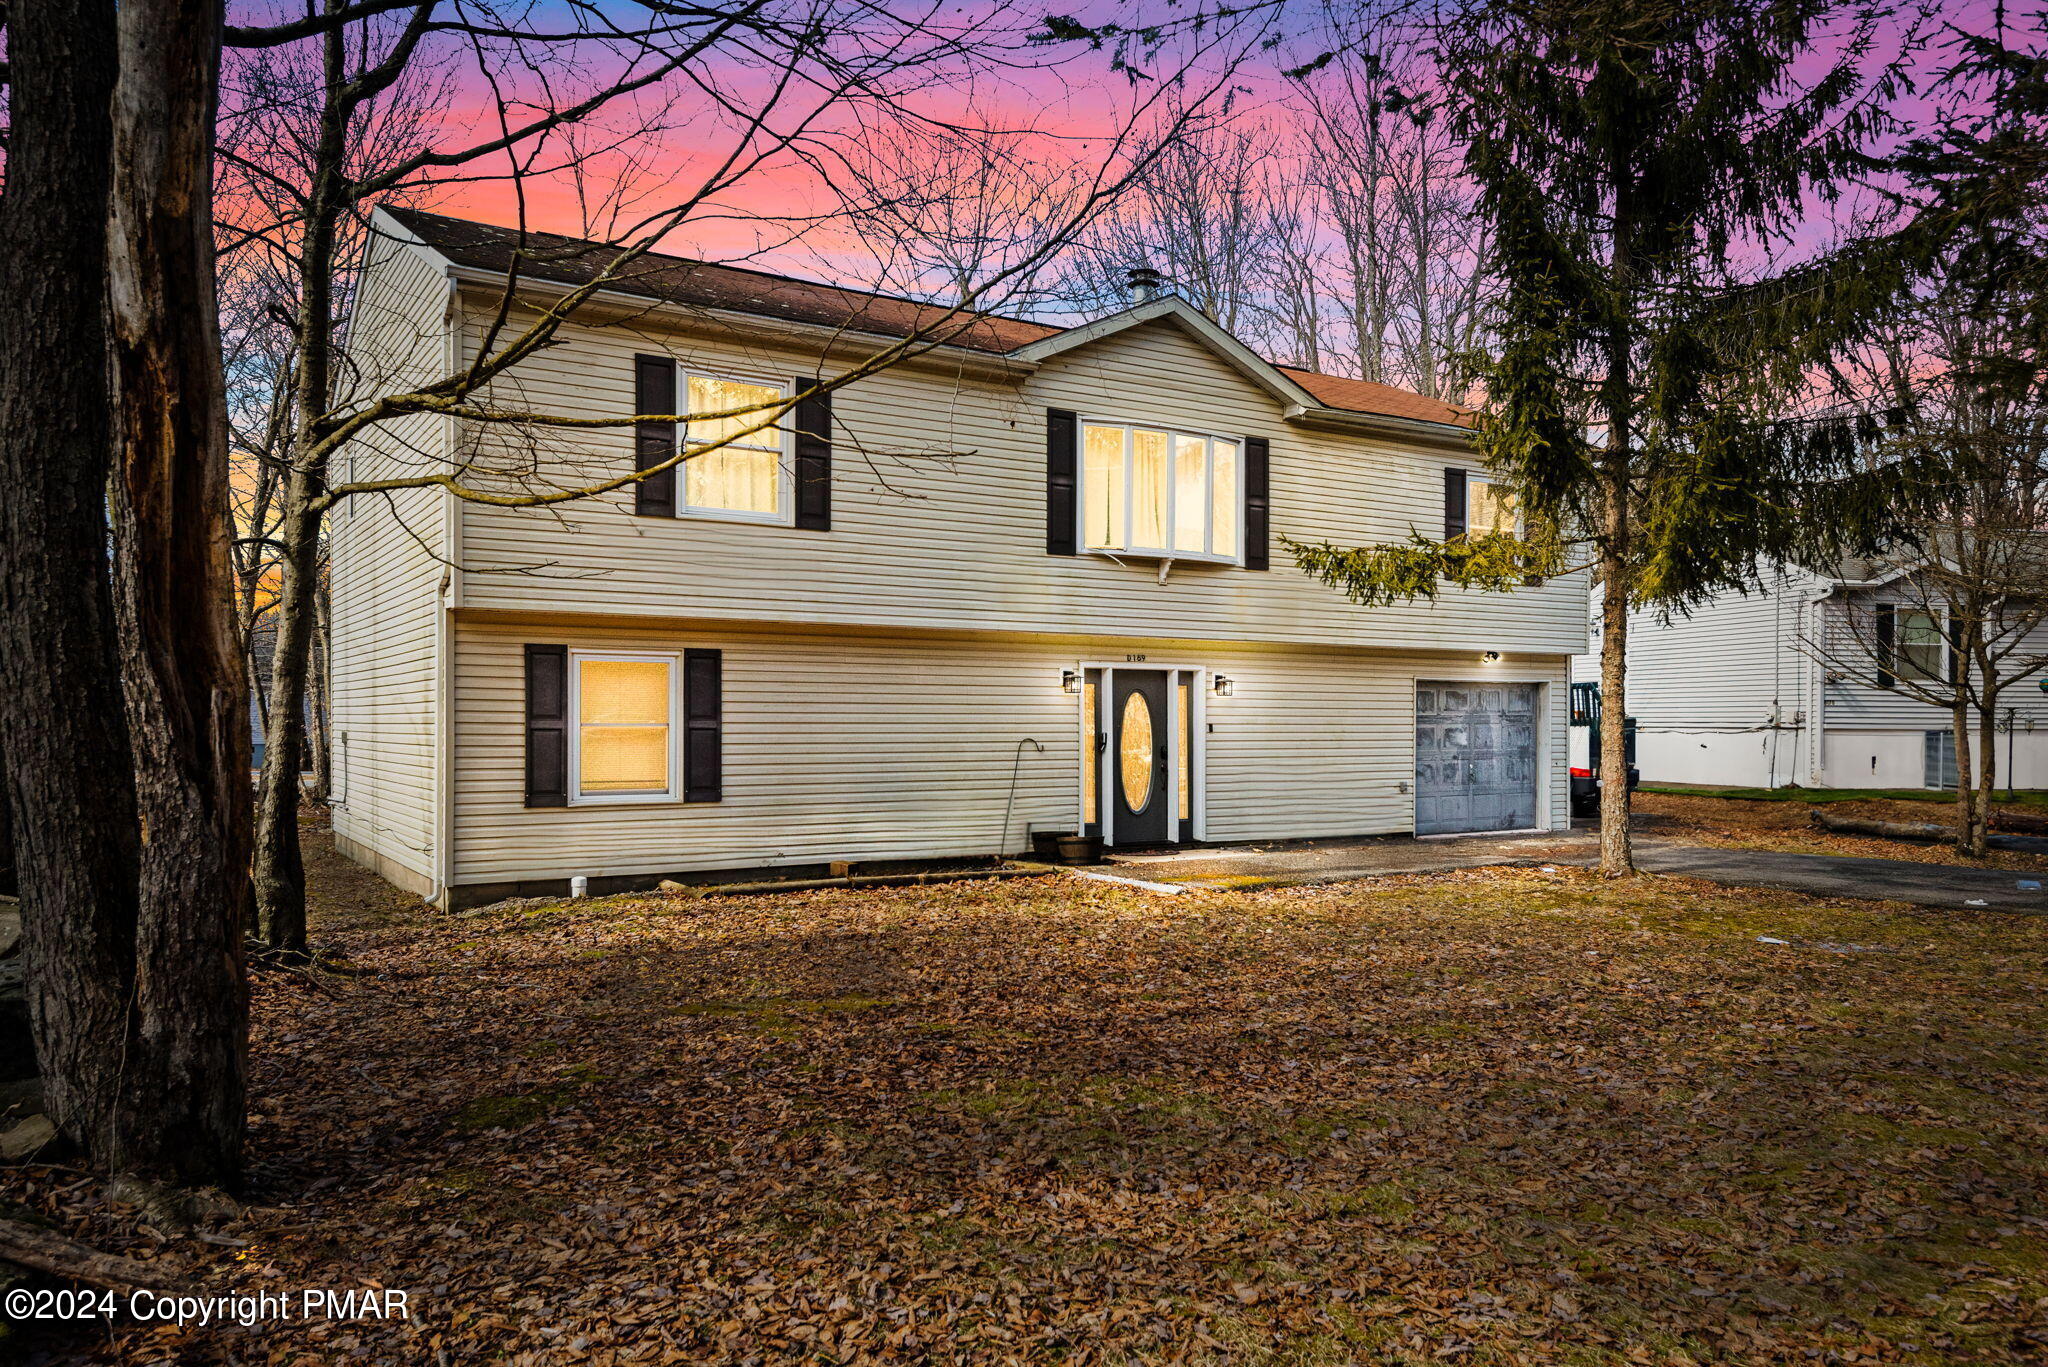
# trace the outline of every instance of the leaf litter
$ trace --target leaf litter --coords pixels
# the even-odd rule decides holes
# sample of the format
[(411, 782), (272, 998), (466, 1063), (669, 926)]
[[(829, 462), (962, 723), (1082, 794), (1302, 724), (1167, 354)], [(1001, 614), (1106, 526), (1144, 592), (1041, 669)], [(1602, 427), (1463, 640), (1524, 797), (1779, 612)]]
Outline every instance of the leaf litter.
[[(0, 1175), (0, 1200), (109, 1251), (154, 1258), (223, 1292), (376, 1284), (412, 1292), (411, 1319), (172, 1329), (120, 1325), (68, 1350), (76, 1361), (132, 1363), (1424, 1363), (1521, 1364), (2038, 1363), (2048, 1358), (2048, 1233), (2042, 1202), (2048, 1081), (2048, 921), (1724, 890), (1670, 878), (1608, 883), (1575, 870), (1479, 871), (1308, 889), (1191, 892), (1175, 899), (1061, 878), (708, 900), (622, 897), (449, 918), (414, 908), (326, 853), (314, 851), (324, 936), (352, 976), (259, 979), (252, 1043), (252, 1209), (229, 1231), (245, 1249), (145, 1234), (73, 1173), (30, 1167)], [(1760, 932), (1826, 945), (1884, 943), (1887, 955), (1758, 956)]]

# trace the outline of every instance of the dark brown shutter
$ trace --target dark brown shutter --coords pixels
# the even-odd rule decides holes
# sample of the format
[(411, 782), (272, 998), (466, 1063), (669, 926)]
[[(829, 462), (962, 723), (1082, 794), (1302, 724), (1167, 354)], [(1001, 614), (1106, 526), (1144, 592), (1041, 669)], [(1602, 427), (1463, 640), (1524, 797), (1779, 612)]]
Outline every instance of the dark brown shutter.
[(563, 807), (567, 805), (568, 731), (568, 669), (567, 646), (555, 644), (528, 644), (524, 646), (526, 731), (525, 800), (526, 807)]
[(1461, 468), (1446, 467), (1444, 471), (1444, 541), (1450, 541), (1461, 537), (1468, 531), (1467, 488), (1468, 472)]
[(714, 802), (722, 800), (722, 651), (714, 649), (687, 649), (684, 656), (685, 683), (684, 796), (686, 802)]
[(1952, 618), (1944, 617), (1943, 634), (1946, 643), (1948, 659), (1947, 681), (1952, 685), (1961, 682), (1961, 660), (1962, 654), (1961, 631)]
[(1877, 604), (1875, 608), (1875, 633), (1876, 657), (1878, 666), (1876, 680), (1878, 688), (1892, 689), (1895, 684), (1893, 670), (1895, 647), (1895, 610), (1892, 604)]
[[(675, 414), (677, 410), (677, 367), (672, 357), (637, 354), (635, 358), (635, 412), (642, 414)], [(676, 425), (671, 422), (648, 422), (635, 427), (636, 470), (650, 469), (672, 460), (676, 451)], [(674, 517), (676, 510), (676, 471), (673, 467), (638, 481), (635, 486), (635, 511), (637, 515)]]
[(1048, 554), (1072, 555), (1077, 553), (1078, 490), (1077, 483), (1077, 415), (1072, 411), (1049, 409), (1046, 415), (1047, 448), (1046, 549)]
[[(795, 526), (801, 529), (831, 530), (831, 461), (832, 455), (831, 394), (827, 392), (800, 398), (794, 408), (795, 430)], [(799, 377), (795, 382), (798, 393), (814, 387), (816, 379)]]
[(1248, 437), (1245, 444), (1244, 495), (1244, 564), (1247, 569), (1268, 570), (1270, 562), (1270, 441), (1262, 437)]

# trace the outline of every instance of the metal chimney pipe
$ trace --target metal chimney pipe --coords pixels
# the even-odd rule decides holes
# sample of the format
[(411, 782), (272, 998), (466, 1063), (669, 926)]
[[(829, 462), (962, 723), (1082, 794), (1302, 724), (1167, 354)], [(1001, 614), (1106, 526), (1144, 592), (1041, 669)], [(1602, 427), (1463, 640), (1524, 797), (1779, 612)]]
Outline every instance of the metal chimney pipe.
[(1127, 269), (1126, 277), (1128, 294), (1132, 304), (1141, 304), (1157, 298), (1164, 290), (1164, 277), (1156, 270), (1144, 263)]

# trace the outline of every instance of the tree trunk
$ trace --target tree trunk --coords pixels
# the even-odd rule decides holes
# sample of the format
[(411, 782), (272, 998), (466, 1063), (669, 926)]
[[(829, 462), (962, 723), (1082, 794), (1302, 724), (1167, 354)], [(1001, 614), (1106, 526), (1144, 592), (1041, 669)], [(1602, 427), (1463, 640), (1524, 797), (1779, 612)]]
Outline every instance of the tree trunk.
[(1978, 825), (1976, 810), (1976, 791), (1971, 751), (1974, 745), (1967, 696), (1958, 688), (1951, 710), (1953, 745), (1957, 767), (1955, 839), (1956, 849), (1967, 854), (1981, 854), (1981, 850), (1972, 848), (1973, 833)]
[(1634, 873), (1630, 832), (1630, 794), (1627, 780), (1625, 667), (1628, 624), (1628, 597), (1625, 565), (1620, 556), (1606, 554), (1602, 561), (1602, 606), (1600, 746), (1600, 872), (1612, 878)]
[(332, 387), (336, 223), (346, 207), (349, 123), (357, 98), (345, 76), (347, 57), (345, 38), (338, 27), (321, 38), (327, 92), (312, 161), (316, 173), (307, 201), (296, 269), (300, 295), (297, 323), (298, 353), (292, 397), (293, 425), (288, 464), (279, 481), (279, 579), (268, 737), (258, 788), (254, 887), (263, 940), (274, 951), (294, 958), (306, 955), (307, 935), (303, 864), (298, 842), (299, 765), (305, 743), (307, 685), (320, 582), (320, 538), (325, 490), (324, 421)]
[(1971, 852), (1980, 856), (1988, 853), (1990, 827), (1998, 776), (1996, 706), (1998, 694), (1987, 682), (1983, 689), (1985, 705), (1979, 712), (1977, 725), (1978, 749), (1977, 799), (1974, 805), (1974, 820), (1970, 834)]
[(0, 747), (0, 895), (17, 896), (18, 890), (11, 810), (7, 795), (6, 759), (4, 747)]
[(128, 1059), (134, 1119), (113, 1162), (124, 1169), (184, 1184), (234, 1185), (241, 1175), (247, 1008), (242, 949), (249, 918), (249, 737), (245, 664), (237, 640), (226, 411), (217, 320), (211, 208), (212, 152), (221, 22), (217, 0), (122, 0), (118, 22), (120, 73), (115, 92), (110, 286), (115, 438), (114, 576), (146, 856), (142, 864), (134, 1012), (140, 1047)]
[(318, 487), (315, 476), (295, 468), (287, 478), (280, 538), (288, 550), (282, 558), (272, 671), (272, 687), (264, 761), (258, 783), (256, 841), (253, 880), (262, 940), (271, 951), (290, 958), (302, 958), (308, 951), (303, 863), (298, 841), (300, 765), (306, 741), (306, 688), (311, 638), (314, 626), (320, 513), (313, 505)]
[(49, 1115), (67, 1136), (95, 1155), (116, 1135), (134, 960), (138, 834), (106, 557), (106, 489), (110, 468), (105, 279), (115, 26), (113, 0), (16, 0), (8, 14), (10, 128), (4, 196), (0, 195), (0, 495), (0, 729), (8, 748), (7, 785), (20, 873), (28, 997)]
[(329, 610), (328, 585), (324, 573), (314, 601), (315, 621), (309, 671), (309, 757), (312, 776), (312, 800), (318, 805), (327, 805), (331, 791), (331, 745), (329, 699)]
[(1606, 339), (1606, 369), (1600, 401), (1609, 427), (1600, 469), (1602, 485), (1600, 565), (1603, 593), (1601, 728), (1601, 875), (1614, 878), (1633, 874), (1626, 744), (1626, 664), (1627, 620), (1631, 583), (1631, 483), (1633, 416), (1633, 339), (1628, 319), (1632, 318), (1634, 173), (1627, 145), (1617, 139), (1609, 149), (1608, 179), (1613, 191), (1612, 245), (1610, 252), (1610, 285), (1620, 303)]

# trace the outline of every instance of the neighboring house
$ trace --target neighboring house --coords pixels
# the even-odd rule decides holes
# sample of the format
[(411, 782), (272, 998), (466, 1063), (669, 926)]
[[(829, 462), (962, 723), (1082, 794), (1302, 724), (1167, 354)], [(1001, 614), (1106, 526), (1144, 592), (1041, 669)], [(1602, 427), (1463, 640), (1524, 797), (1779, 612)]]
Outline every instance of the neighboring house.
[[(1925, 613), (1925, 596), (1908, 591), (1898, 568), (1854, 561), (1827, 573), (1778, 567), (1748, 594), (1727, 590), (1666, 624), (1655, 609), (1630, 614), (1626, 710), (1637, 722), (1637, 764), (1644, 782), (1773, 787), (1900, 788), (1953, 786), (1956, 773), (1951, 711), (1917, 700), (1896, 683), (1902, 673), (1943, 678), (1950, 667), (1944, 628)], [(2048, 787), (2048, 700), (2031, 677), (2010, 688), (1998, 716), (1997, 782), (2020, 788)], [(1598, 682), (1598, 623), (1590, 653), (1574, 660), (1573, 679)]]
[[(1072, 330), (989, 316), (947, 346), (797, 409), (792, 433), (721, 450), (669, 477), (546, 510), (496, 508), (421, 489), (338, 508), (331, 531), (335, 830), (343, 851), (445, 907), (563, 888), (580, 874), (599, 892), (748, 870), (989, 856), (1024, 849), (1035, 832), (1088, 831), (1118, 846), (1566, 826), (1566, 672), (1587, 631), (1583, 575), (1503, 595), (1450, 589), (1435, 601), (1365, 609), (1297, 570), (1280, 538), (1373, 544), (1492, 516), (1462, 412), (1412, 392), (1270, 365), (1185, 302), (1167, 295)], [(930, 317), (929, 305), (661, 256), (598, 300), (504, 388), (537, 408), (591, 416), (729, 406), (734, 395), (784, 394)], [(368, 376), (425, 379), (470, 356), (499, 296), (512, 232), (412, 211), (379, 211), (355, 321), (353, 362)], [(345, 477), (422, 473), (503, 438), (438, 416), (411, 418), (355, 446)], [(543, 466), (625, 473), (637, 458), (634, 428), (555, 431), (529, 457)], [(542, 237), (527, 287), (540, 294), (593, 268), (568, 240)], [(679, 434), (642, 427), (642, 452), (659, 456)]]

